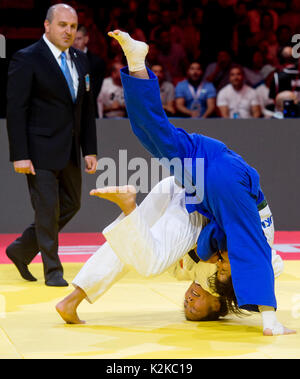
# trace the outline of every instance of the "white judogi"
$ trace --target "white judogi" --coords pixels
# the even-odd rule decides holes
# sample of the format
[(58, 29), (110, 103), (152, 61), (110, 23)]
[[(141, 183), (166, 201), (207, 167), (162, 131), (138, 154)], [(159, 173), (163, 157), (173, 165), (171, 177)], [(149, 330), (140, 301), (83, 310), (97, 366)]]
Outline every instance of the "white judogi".
[[(216, 272), (216, 266), (202, 262), (196, 263), (186, 254), (195, 246), (202, 228), (208, 220), (198, 213), (188, 214), (185, 207), (185, 200), (184, 189), (176, 185), (173, 177), (169, 177), (158, 183), (140, 205), (126, 218), (123, 213), (110, 225), (103, 232), (107, 240), (85, 264), (73, 281), (73, 285), (80, 287), (87, 295), (87, 300), (93, 303), (117, 281), (132, 268), (144, 276), (155, 276), (167, 271), (179, 280), (191, 280), (196, 281), (206, 290), (214, 295), (208, 287), (207, 278)], [(270, 209), (267, 205), (260, 213), (263, 229), (269, 244), (273, 246), (274, 228)], [(283, 262), (273, 249), (272, 254), (272, 261), (275, 277), (279, 276), (283, 270)]]
[(105, 237), (107, 241), (85, 264), (72, 283), (84, 290), (89, 301), (93, 302), (109, 288), (112, 284), (126, 273), (128, 269), (133, 268), (143, 276), (154, 276), (163, 273), (195, 246), (203, 225), (204, 217), (197, 212), (188, 213), (185, 206), (185, 190), (175, 184), (174, 177), (169, 177), (158, 183), (140, 205), (126, 218), (123, 214), (103, 231)]

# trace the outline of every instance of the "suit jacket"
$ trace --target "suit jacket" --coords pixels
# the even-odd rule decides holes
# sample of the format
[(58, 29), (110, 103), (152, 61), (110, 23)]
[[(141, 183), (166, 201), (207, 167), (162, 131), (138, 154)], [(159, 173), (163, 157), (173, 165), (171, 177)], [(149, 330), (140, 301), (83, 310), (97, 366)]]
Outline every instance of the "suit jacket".
[(89, 64), (84, 53), (71, 47), (69, 49), (71, 58), (77, 69), (79, 78), (79, 84), (76, 102), (74, 103), (66, 80), (63, 73), (51, 51), (43, 39), (28, 47), (15, 53), (9, 65), (7, 91), (7, 122), (10, 150), (10, 161), (31, 159), (35, 168), (60, 170), (66, 166), (70, 158), (73, 140), (75, 146), (77, 165), (80, 165), (80, 145), (83, 156), (97, 154), (97, 147), (95, 113), (92, 92), (86, 90), (85, 77), (89, 72)]
[(97, 99), (98, 95), (99, 95), (104, 77), (105, 77), (106, 67), (104, 60), (103, 60), (96, 55), (92, 53), (88, 50), (86, 53), (90, 66), (91, 74), (91, 83), (95, 99)]
[(94, 100), (95, 112), (97, 118), (99, 117), (97, 105), (97, 98), (100, 92), (105, 75), (106, 70), (106, 66), (104, 60), (103, 60), (96, 55), (92, 53), (88, 50), (86, 53), (86, 57), (87, 57), (90, 65), (91, 75), (91, 86), (93, 93)]

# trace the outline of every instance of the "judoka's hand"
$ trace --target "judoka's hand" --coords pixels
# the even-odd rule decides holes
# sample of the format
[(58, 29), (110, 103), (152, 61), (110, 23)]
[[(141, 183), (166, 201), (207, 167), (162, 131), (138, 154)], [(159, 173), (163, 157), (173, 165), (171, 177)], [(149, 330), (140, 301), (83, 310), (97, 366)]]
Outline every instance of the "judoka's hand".
[(89, 155), (84, 157), (85, 161), (85, 172), (87, 172), (89, 174), (94, 174), (96, 172), (97, 166), (97, 159), (96, 155)]
[(29, 174), (36, 175), (34, 167), (31, 161), (32, 160), (19, 160), (21, 161), (16, 161), (13, 163), (15, 172), (25, 174)]

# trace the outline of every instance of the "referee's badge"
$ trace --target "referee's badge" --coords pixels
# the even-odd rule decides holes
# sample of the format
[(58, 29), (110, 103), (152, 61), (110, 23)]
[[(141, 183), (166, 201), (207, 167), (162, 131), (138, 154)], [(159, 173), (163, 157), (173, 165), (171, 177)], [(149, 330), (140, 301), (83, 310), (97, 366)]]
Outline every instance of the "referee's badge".
[(86, 76), (85, 74), (85, 83), (86, 91), (89, 92), (90, 90), (90, 77), (88, 73)]

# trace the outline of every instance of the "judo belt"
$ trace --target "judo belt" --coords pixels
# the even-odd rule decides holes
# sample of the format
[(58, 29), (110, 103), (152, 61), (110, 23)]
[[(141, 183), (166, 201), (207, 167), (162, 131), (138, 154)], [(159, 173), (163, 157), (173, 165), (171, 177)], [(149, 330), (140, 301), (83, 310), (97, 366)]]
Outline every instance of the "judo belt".
[(196, 263), (197, 263), (201, 260), (200, 259), (196, 253), (194, 249), (190, 251), (189, 250), (188, 254), (192, 260)]
[[(192, 250), (188, 252), (188, 254), (192, 260), (196, 263), (197, 263), (201, 260), (200, 259), (194, 249), (192, 249)], [(264, 209), (268, 205), (266, 200), (263, 200), (258, 206), (258, 211), (260, 211)]]
[(257, 207), (259, 212), (260, 211), (264, 209), (264, 208), (268, 206), (268, 204), (266, 200), (263, 200)]

